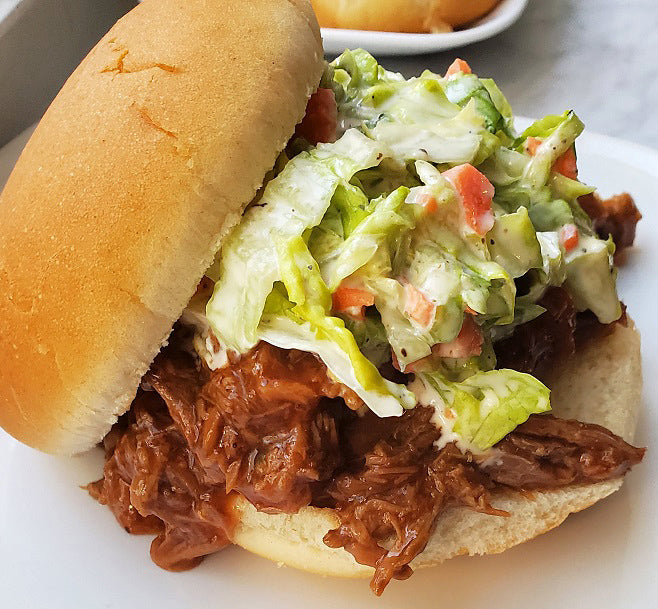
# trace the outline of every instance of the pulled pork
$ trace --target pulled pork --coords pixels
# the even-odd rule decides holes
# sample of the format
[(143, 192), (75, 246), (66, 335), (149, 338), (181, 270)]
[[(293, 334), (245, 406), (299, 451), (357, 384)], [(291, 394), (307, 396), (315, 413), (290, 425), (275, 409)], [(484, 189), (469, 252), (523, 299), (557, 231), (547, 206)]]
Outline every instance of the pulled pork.
[(225, 484), (227, 491), (237, 490), (261, 510), (293, 512), (310, 503), (312, 486), (329, 478), (340, 462), (336, 418), (330, 413), (326, 402), (320, 405), (321, 398), (341, 398), (355, 409), (361, 405), (359, 398), (343, 385), (329, 379), (324, 365), (313, 355), (299, 351), (285, 351), (262, 342), (259, 347), (232, 365), (212, 372), (197, 368), (192, 357), (180, 353), (158, 358), (146, 379), (164, 400), (176, 425), (181, 431), (194, 457), (200, 464), (211, 484)]
[(109, 507), (128, 532), (157, 534), (150, 551), (154, 563), (174, 571), (197, 566), (203, 556), (230, 544), (234, 524), (231, 495), (239, 492), (263, 511), (294, 512), (307, 504), (335, 508), (342, 524), (324, 538), (329, 547), (344, 547), (361, 563), (375, 567), (371, 588), (379, 595), (391, 579), (411, 576), (410, 561), (426, 547), (439, 516), (448, 506), (459, 505), (498, 517), (505, 514), (491, 506), (492, 492), (504, 485), (519, 489), (556, 487), (577, 482), (592, 482), (620, 475), (642, 458), (642, 452), (603, 428), (536, 415), (494, 448), (501, 459), (480, 463), (451, 444), (438, 451), (434, 444), (441, 433), (431, 421), (432, 410), (420, 406), (398, 418), (381, 419), (370, 413), (360, 417), (344, 403), (356, 408), (361, 404), (352, 392), (329, 378), (323, 363), (308, 353), (284, 350), (262, 343), (246, 356), (213, 373), (176, 346), (176, 339), (157, 359), (145, 379), (148, 391), (140, 391), (130, 410), (105, 438), (107, 458), (102, 479), (89, 485), (90, 494)]
[[(411, 575), (409, 564), (427, 546), (437, 518), (448, 506), (464, 506), (479, 512), (497, 516), (508, 516), (505, 512), (491, 506), (492, 491), (503, 486), (521, 490), (558, 488), (575, 483), (591, 483), (620, 476), (642, 459), (645, 450), (634, 448), (601, 426), (558, 419), (550, 415), (534, 415), (510, 434), (483, 458), (461, 453), (453, 443), (439, 450), (433, 445), (440, 433), (431, 422), (432, 409), (418, 407), (402, 415), (388, 431), (380, 424), (378, 431), (384, 431), (382, 438), (369, 447), (358, 440), (364, 452), (348, 466), (348, 470), (338, 474), (327, 489), (341, 520), (341, 527), (326, 534), (324, 540), (329, 547), (344, 547), (360, 563), (376, 567), (370, 588), (379, 596), (392, 578), (405, 579)], [(347, 434), (372, 436), (371, 428), (377, 424), (375, 415), (369, 414), (348, 427)]]
[(157, 394), (140, 392), (134, 402), (126, 420), (121, 421), (108, 435), (105, 442), (107, 460), (104, 469), (104, 478), (87, 486), (91, 495), (111, 508), (118, 521), (128, 532), (136, 534), (153, 533), (158, 534), (151, 546), (151, 557), (154, 562), (165, 569), (176, 571), (190, 569), (199, 564), (204, 556), (221, 549), (230, 543), (232, 524), (228, 507), (229, 498), (224, 487), (206, 483), (204, 471), (190, 454), (185, 438), (177, 427)]
[(617, 248), (615, 256), (619, 256), (623, 250), (633, 245), (637, 224), (642, 216), (635, 204), (633, 198), (627, 193), (616, 195), (607, 199), (602, 199), (595, 193), (579, 197), (579, 203), (592, 220), (596, 232), (601, 238), (606, 239), (611, 236)]
[(484, 513), (501, 516), (507, 514), (491, 507), (489, 491), (493, 486), (489, 479), (478, 471), (469, 458), (451, 443), (438, 451), (434, 445), (441, 433), (431, 421), (433, 409), (418, 407), (388, 425), (388, 430), (378, 424), (376, 415), (369, 414), (351, 424), (346, 431), (348, 439), (352, 437), (359, 443), (362, 435), (372, 436), (372, 426), (385, 433), (371, 447), (361, 446), (362, 451), (355, 452), (350, 470), (339, 473), (326, 489), (341, 520), (341, 527), (326, 534), (323, 541), (332, 548), (345, 547), (358, 562), (377, 568), (370, 585), (378, 596), (392, 578), (407, 579), (412, 573), (409, 563), (425, 548), (433, 531), (437, 517), (449, 505), (462, 505)]
[(498, 368), (508, 368), (531, 374), (541, 379), (550, 371), (555, 361), (559, 361), (574, 354), (576, 349), (575, 335), (577, 323), (575, 310), (570, 295), (562, 288), (554, 287), (548, 289), (538, 304), (544, 307), (546, 311), (531, 321), (516, 327), (510, 336), (497, 342), (495, 348)]
[(635, 464), (643, 459), (644, 449), (636, 448), (622, 441), (611, 441), (611, 433), (603, 427), (571, 420), (565, 420), (549, 415), (531, 417), (498, 443), (488, 456), (479, 462), (479, 467), (493, 481), (513, 488), (534, 489), (548, 489), (580, 483), (592, 483), (622, 476)]

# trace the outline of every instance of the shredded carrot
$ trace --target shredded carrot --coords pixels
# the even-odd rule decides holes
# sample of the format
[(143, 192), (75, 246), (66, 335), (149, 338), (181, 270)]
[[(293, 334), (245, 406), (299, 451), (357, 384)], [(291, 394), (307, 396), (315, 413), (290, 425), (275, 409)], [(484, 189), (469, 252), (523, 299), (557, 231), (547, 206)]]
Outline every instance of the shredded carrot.
[(543, 143), (541, 139), (533, 137), (528, 137), (526, 140), (525, 149), (530, 155), (534, 155), (541, 144)]
[(423, 293), (411, 284), (405, 284), (405, 296), (406, 296), (404, 313), (423, 327), (429, 327), (434, 319), (436, 309), (436, 305), (429, 300)]
[(467, 62), (457, 57), (449, 67), (445, 75), (446, 78), (448, 78), (459, 73), (470, 74), (473, 72)]
[(483, 336), (479, 326), (470, 315), (465, 315), (460, 332), (456, 338), (447, 343), (439, 343), (432, 348), (432, 353), (440, 357), (463, 358), (481, 354), (483, 341)]
[(568, 178), (574, 180), (578, 179), (577, 161), (574, 147), (572, 146), (556, 160), (553, 165), (552, 170), (563, 175)]
[(494, 217), (491, 205), (494, 192), (494, 188), (487, 178), (471, 164), (463, 164), (445, 171), (442, 175), (453, 185), (460, 195), (465, 212), (467, 224), (478, 234), (482, 236), (492, 228), (494, 223)]
[(341, 284), (332, 295), (332, 309), (336, 312), (346, 313), (355, 318), (363, 319), (365, 312), (364, 310), (366, 306), (370, 306), (374, 304), (374, 295), (366, 289), (345, 286)]
[(560, 242), (566, 251), (568, 252), (574, 249), (578, 245), (579, 239), (579, 235), (577, 227), (573, 224), (567, 224), (560, 228), (558, 233)]

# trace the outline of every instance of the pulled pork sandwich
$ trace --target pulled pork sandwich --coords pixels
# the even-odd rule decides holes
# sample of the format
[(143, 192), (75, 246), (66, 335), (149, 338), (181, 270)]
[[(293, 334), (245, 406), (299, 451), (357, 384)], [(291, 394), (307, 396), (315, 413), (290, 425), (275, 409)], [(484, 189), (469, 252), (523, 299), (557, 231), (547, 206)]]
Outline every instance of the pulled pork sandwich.
[(76, 70), (42, 120), (16, 166), (0, 199), (0, 424), (16, 438), (48, 453), (77, 453), (103, 441), (107, 459), (101, 479), (87, 487), (129, 533), (155, 534), (150, 557), (166, 570), (185, 570), (232, 542), (282, 563), (325, 574), (370, 577), (378, 595), (390, 581), (455, 555), (497, 552), (538, 535), (619, 488), (624, 474), (642, 459), (643, 449), (631, 447), (641, 384), (638, 336), (616, 293), (613, 252), (631, 244), (639, 214), (628, 196), (603, 202), (578, 178), (574, 142), (584, 126), (572, 111), (539, 120), (522, 133), (515, 132), (510, 106), (492, 80), (478, 78), (465, 62), (456, 61), (444, 77), (428, 71), (410, 80), (384, 70), (366, 51), (347, 51), (329, 66), (324, 63), (317, 24), (306, 0), (146, 0), (113, 28)]

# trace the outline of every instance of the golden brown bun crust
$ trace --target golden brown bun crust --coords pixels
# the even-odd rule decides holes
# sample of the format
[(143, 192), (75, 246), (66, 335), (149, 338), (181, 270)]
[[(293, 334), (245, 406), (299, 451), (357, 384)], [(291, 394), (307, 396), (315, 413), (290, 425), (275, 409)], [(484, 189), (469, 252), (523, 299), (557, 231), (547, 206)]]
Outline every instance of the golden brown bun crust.
[(81, 452), (99, 441), (130, 404), (140, 381), (213, 258), (223, 235), (234, 225), (303, 116), (308, 97), (317, 86), (324, 67), (318, 26), (307, 0), (146, 0), (115, 25), (72, 75), (43, 118), (17, 164), (0, 199), (0, 425), (21, 441), (45, 451), (63, 453)]
[(451, 31), (454, 27), (459, 27), (483, 16), (491, 10), (501, 0), (311, 0), (315, 12), (322, 27), (414, 33)]
[[(450, 509), (439, 518), (436, 530), (427, 547), (411, 564), (416, 568), (435, 565), (454, 556), (498, 553), (556, 527), (570, 514), (584, 509), (618, 489), (622, 483), (621, 478), (600, 483), (534, 493), (532, 498), (514, 492), (502, 493), (494, 497), (493, 506), (511, 512), (508, 519), (481, 514), (465, 508)], [(590, 343), (577, 357), (562, 366), (551, 381), (553, 410), (559, 416), (603, 425), (628, 440), (632, 440), (641, 403), (642, 385), (639, 336), (632, 325), (627, 328), (617, 326), (614, 333), (602, 340)], [(306, 508), (295, 514), (267, 515), (259, 512), (244, 499), (237, 499), (236, 508), (241, 515), (234, 542), (255, 553), (284, 564), (323, 575), (350, 577), (370, 577), (373, 569), (357, 563), (348, 551), (326, 547), (322, 540), (325, 533), (339, 524), (337, 516), (329, 509)]]

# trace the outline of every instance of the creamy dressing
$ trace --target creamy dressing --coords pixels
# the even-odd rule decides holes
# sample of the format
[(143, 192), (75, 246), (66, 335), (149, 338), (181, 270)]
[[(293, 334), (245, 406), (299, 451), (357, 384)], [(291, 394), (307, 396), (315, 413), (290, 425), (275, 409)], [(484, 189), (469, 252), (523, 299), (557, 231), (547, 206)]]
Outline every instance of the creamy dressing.
[(214, 334), (204, 313), (193, 306), (189, 306), (183, 312), (180, 319), (181, 323), (194, 329), (194, 334), (192, 342), (193, 347), (196, 353), (206, 364), (212, 370), (216, 370), (227, 366), (229, 362), (227, 350), (221, 346)]
[[(607, 243), (596, 237), (585, 235), (580, 233), (577, 246), (575, 247), (565, 255), (565, 262), (568, 264), (574, 261), (575, 259), (588, 254), (599, 254), (608, 249)], [(610, 264), (612, 264), (612, 258), (610, 255)]]
[(425, 279), (418, 287), (428, 298), (432, 303), (438, 306), (445, 306), (454, 295), (459, 293), (461, 285), (460, 278), (447, 260), (440, 260), (436, 266), (430, 270)]
[(417, 376), (413, 382), (409, 384), (409, 388), (416, 396), (419, 405), (428, 407), (434, 410), (431, 421), (441, 432), (440, 438), (433, 443), (439, 450), (443, 448), (448, 444), (454, 442), (462, 453), (470, 452), (474, 454), (481, 454), (484, 452), (473, 444), (466, 441), (454, 431), (454, 425), (457, 419), (455, 411), (447, 405), (445, 401), (436, 390), (424, 382)]
[(547, 285), (559, 285), (564, 281), (565, 275), (562, 263), (562, 251), (560, 247), (558, 233), (554, 231), (537, 232), (537, 239), (540, 245), (543, 264), (542, 269), (547, 278)]
[(226, 367), (229, 363), (228, 355), (226, 349), (222, 348), (211, 330), (200, 334), (195, 333), (193, 344), (196, 351), (205, 362), (211, 370), (215, 370)]

